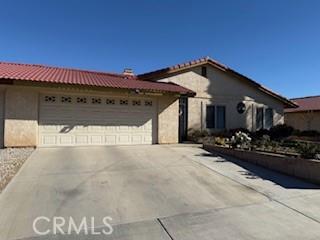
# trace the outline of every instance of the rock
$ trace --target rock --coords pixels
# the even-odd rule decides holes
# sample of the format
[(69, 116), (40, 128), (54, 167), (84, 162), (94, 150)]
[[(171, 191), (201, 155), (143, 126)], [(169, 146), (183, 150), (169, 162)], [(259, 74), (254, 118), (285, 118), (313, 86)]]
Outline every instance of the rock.
[(0, 149), (0, 193), (18, 171), (25, 161), (31, 154), (34, 150), (34, 148), (8, 148), (4, 149)]

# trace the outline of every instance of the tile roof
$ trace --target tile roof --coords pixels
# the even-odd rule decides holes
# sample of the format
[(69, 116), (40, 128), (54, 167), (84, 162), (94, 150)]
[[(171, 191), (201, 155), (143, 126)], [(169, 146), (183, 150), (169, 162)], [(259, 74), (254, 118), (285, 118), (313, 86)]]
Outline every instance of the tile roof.
[(294, 107), (292, 108), (298, 107), (294, 103), (286, 98), (262, 85), (255, 81), (243, 75), (211, 58), (207, 56), (199, 59), (190, 61), (161, 69), (138, 75), (137, 77), (140, 79), (153, 81), (155, 79), (163, 77), (181, 71), (194, 67), (203, 65), (208, 64), (227, 73), (237, 77), (243, 80), (252, 85), (261, 91), (283, 102), (286, 107)]
[(320, 111), (320, 96), (308, 96), (310, 97), (295, 98), (290, 100), (296, 103), (300, 107), (293, 109), (285, 109), (286, 114), (287, 113), (294, 112), (315, 111)]
[(0, 84), (2, 79), (7, 79), (28, 81), (53, 83), (68, 84), (72, 84), (92, 86), (116, 88), (121, 89), (136, 89), (154, 92), (166, 92), (195, 95), (195, 93), (188, 89), (178, 85), (169, 83), (162, 83), (150, 82), (138, 80), (136, 76), (131, 76), (120, 74), (102, 72), (82, 70), (66, 68), (54, 67), (31, 64), (24, 64), (0, 62)]

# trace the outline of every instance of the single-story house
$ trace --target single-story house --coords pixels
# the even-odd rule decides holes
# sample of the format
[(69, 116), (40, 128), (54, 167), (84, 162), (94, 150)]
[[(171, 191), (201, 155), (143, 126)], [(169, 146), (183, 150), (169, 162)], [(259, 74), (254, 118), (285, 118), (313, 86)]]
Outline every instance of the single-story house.
[(309, 96), (311, 97), (306, 97), (290, 99), (294, 102), (300, 107), (296, 108), (286, 108), (285, 111), (285, 122), (286, 124), (291, 126), (302, 131), (307, 130), (313, 130), (320, 131), (320, 96)]
[(198, 60), (136, 76), (129, 69), (120, 74), (26, 64), (0, 62), (0, 144), (5, 147), (36, 146), (119, 145), (135, 144), (176, 143), (186, 138), (188, 128), (216, 130), (244, 127), (253, 130), (270, 127), (276, 124), (283, 123), (283, 108), (297, 107), (294, 103), (227, 67), (209, 58)]
[(270, 90), (249, 78), (218, 62), (208, 57), (207, 57), (181, 64), (140, 75), (138, 75), (139, 79), (165, 83), (174, 83), (187, 88), (195, 92), (196, 96), (192, 98), (180, 97), (180, 112), (179, 135), (182, 140), (186, 139), (189, 131), (197, 130), (218, 131), (229, 129), (244, 128), (252, 131), (256, 131), (262, 129), (268, 129), (275, 125), (284, 124), (284, 108), (294, 108), (298, 106), (291, 101)]

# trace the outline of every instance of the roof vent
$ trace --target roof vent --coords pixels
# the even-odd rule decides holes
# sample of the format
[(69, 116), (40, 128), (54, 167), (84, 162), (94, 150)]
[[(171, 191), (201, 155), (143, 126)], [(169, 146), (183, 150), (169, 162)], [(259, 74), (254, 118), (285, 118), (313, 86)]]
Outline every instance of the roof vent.
[(134, 76), (134, 74), (133, 70), (129, 68), (125, 68), (123, 72), (123, 75), (132, 76)]

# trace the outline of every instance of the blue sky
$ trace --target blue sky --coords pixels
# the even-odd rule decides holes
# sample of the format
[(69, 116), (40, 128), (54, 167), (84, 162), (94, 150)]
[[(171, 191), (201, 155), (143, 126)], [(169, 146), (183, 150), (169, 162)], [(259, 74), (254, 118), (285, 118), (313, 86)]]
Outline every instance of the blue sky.
[(212, 1), (136, 0), (119, 1), (87, 0), (25, 0), (6, 1), (0, 0), (1, 11), (0, 18), (0, 61), (8, 61), (70, 67), (117, 72), (122, 72), (124, 67), (132, 67), (137, 74), (208, 55), (247, 76), (288, 97), (294, 97), (310, 95), (320, 95), (320, 0), (289, 0), (269, 1), (255, 0)]

